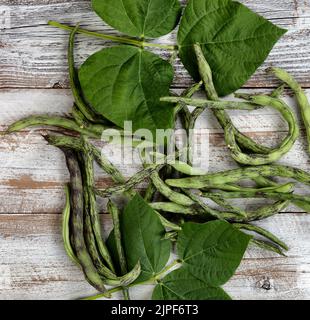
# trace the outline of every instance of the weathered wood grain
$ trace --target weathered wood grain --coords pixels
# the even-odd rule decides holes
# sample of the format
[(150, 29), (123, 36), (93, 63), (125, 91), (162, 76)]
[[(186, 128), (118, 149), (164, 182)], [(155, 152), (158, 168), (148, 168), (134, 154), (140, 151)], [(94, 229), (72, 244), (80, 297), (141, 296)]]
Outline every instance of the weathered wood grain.
[[(8, 17), (0, 28), (1, 33), (0, 46), (0, 88), (64, 88), (68, 86), (66, 59), (67, 33), (47, 26), (47, 21), (51, 19), (70, 24), (81, 22), (81, 26), (94, 30), (98, 30), (110, 34), (115, 34), (114, 30), (102, 22), (90, 9), (90, 1), (1, 1), (2, 9), (8, 11)], [(266, 66), (275, 65), (287, 69), (306, 87), (310, 86), (309, 78), (310, 64), (310, 0), (277, 0), (271, 1), (267, 0), (257, 1), (245, 0), (241, 1), (276, 24), (290, 30), (275, 47), (267, 61), (245, 86), (250, 87), (275, 86), (276, 82), (270, 76), (266, 76), (263, 71)], [(84, 61), (87, 56), (105, 46), (110, 46), (112, 43), (80, 36), (77, 42), (77, 63)], [(174, 86), (183, 87), (191, 84), (191, 79), (178, 60), (175, 65), (176, 73)], [(157, 41), (165, 43), (175, 43), (176, 36), (175, 32)], [(160, 52), (163, 57), (167, 57), (168, 52)]]
[[(1, 258), (0, 267), (0, 299), (75, 299), (95, 293), (93, 289), (86, 283), (79, 269), (70, 262), (63, 249), (60, 230), (60, 215), (36, 215), (0, 215), (0, 254)], [(275, 233), (291, 247), (287, 257), (280, 257), (255, 248), (250, 248), (236, 274), (224, 288), (236, 299), (309, 299), (310, 291), (310, 237), (309, 233), (310, 223), (309, 217), (305, 215), (282, 214), (260, 223), (260, 225)], [(132, 290), (132, 298), (149, 299), (152, 288), (150, 286)], [(111, 227), (111, 222), (107, 216), (104, 221), (106, 235)], [(117, 294), (114, 298), (121, 298)]]

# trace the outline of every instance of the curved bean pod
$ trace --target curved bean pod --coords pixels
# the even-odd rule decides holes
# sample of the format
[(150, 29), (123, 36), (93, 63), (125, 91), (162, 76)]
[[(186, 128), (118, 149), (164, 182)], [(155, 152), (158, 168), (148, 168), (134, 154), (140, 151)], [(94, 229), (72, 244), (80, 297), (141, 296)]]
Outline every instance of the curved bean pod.
[(231, 151), (232, 157), (239, 163), (249, 165), (262, 165), (271, 163), (276, 161), (288, 152), (289, 152), (299, 136), (299, 129), (297, 124), (297, 120), (291, 109), (287, 106), (285, 102), (279, 99), (274, 98), (267, 96), (252, 96), (241, 94), (236, 95), (239, 97), (245, 98), (256, 104), (264, 106), (268, 105), (280, 112), (283, 117), (287, 122), (289, 126), (289, 132), (287, 136), (279, 146), (268, 154), (257, 155), (259, 154), (249, 155), (242, 152), (236, 141), (236, 140), (233, 128), (231, 125), (225, 126), (225, 139), (228, 146)]
[(298, 104), (301, 110), (302, 116), (305, 126), (307, 134), (308, 146), (308, 152), (310, 152), (310, 104), (306, 94), (298, 82), (287, 72), (286, 71), (279, 68), (274, 68), (274, 67), (269, 69), (269, 71), (275, 75), (277, 77), (288, 85), (294, 92), (295, 93)]

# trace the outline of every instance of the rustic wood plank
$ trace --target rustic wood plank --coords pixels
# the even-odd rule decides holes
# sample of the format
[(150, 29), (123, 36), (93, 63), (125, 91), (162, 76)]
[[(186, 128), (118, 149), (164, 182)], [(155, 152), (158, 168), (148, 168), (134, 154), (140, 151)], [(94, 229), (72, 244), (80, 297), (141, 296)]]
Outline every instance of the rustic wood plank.
[[(47, 21), (52, 19), (71, 24), (81, 22), (82, 26), (93, 30), (97, 30), (111, 34), (115, 34), (114, 30), (104, 24), (90, 9), (90, 1), (28, 1), (2, 1), (2, 10), (8, 12), (8, 17), (1, 27), (0, 53), (1, 57), (0, 80), (0, 88), (63, 88), (68, 87), (66, 60), (67, 33), (47, 26)], [(280, 26), (290, 30), (276, 46), (267, 61), (245, 86), (250, 87), (275, 86), (277, 82), (271, 77), (265, 75), (263, 71), (267, 66), (274, 65), (287, 69), (306, 87), (310, 86), (309, 74), (310, 68), (310, 0), (304, 0), (275, 0), (271, 1), (267, 0), (256, 2), (248, 0), (242, 0), (243, 3)], [(99, 40), (86, 38), (82, 36), (77, 40), (77, 63), (84, 61), (86, 57), (104, 46), (110, 46), (111, 43)], [(178, 60), (175, 65), (176, 71), (174, 87), (183, 87), (191, 84), (191, 79)], [(175, 31), (171, 36), (167, 36), (158, 41), (168, 43), (175, 43)], [(167, 57), (167, 53), (161, 52), (162, 57)]]
[[(59, 215), (0, 215), (0, 254), (1, 258), (0, 267), (0, 299), (74, 299), (92, 294), (94, 290), (87, 284), (78, 268), (71, 263), (64, 251), (61, 238)], [(307, 215), (280, 214), (258, 224), (275, 233), (289, 245), (288, 257), (280, 257), (256, 248), (250, 248), (236, 274), (224, 287), (235, 299), (308, 299), (310, 294), (310, 237), (309, 233), (310, 221)], [(136, 299), (149, 299), (152, 288), (148, 286), (132, 290), (132, 296)], [(104, 222), (106, 235), (111, 227), (110, 217), (105, 216)], [(114, 298), (122, 298), (117, 294)]]
[[(58, 149), (48, 145), (41, 135), (47, 131), (32, 129), (19, 133), (1, 137), (0, 150), (1, 165), (0, 178), (0, 213), (53, 213), (60, 212), (64, 205), (63, 186), (69, 179), (63, 155)], [(72, 99), (69, 90), (5, 90), (0, 93), (0, 130), (5, 130), (7, 125), (17, 120), (21, 117), (48, 112), (49, 114), (68, 115), (72, 104)], [(286, 125), (274, 110), (266, 108), (252, 112), (244, 112), (238, 111), (230, 112), (234, 122), (243, 131), (260, 142), (269, 145), (276, 145), (285, 135)], [(222, 131), (210, 111), (206, 111), (198, 121), (197, 127), (209, 129), (209, 158), (208, 162), (210, 171), (219, 171), (236, 167), (225, 144)], [(309, 159), (306, 149), (307, 142), (303, 131), (302, 136), (291, 151), (281, 159), (281, 163), (298, 167), (309, 171)], [(114, 147), (110, 148), (104, 145), (105, 153), (113, 163), (117, 165), (127, 178), (142, 169), (141, 164), (130, 165), (123, 163), (118, 157), (121, 151)], [(96, 177), (101, 187), (111, 185), (112, 181), (96, 167)], [(295, 112), (300, 114), (292, 96), (286, 95), (285, 100), (294, 108)], [(298, 192), (305, 193), (308, 189), (299, 185)], [(100, 203), (101, 210), (105, 210), (105, 200)], [(291, 207), (287, 210), (300, 212), (300, 209)], [(310, 90), (306, 91), (310, 97)], [(250, 206), (251, 201), (245, 203)]]

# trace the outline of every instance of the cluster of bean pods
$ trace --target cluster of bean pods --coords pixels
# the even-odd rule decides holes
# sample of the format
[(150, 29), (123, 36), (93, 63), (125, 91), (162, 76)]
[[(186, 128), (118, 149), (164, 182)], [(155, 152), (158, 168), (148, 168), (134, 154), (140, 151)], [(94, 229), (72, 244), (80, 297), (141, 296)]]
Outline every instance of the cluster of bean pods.
[[(74, 100), (71, 118), (45, 115), (28, 117), (10, 125), (6, 133), (16, 132), (28, 127), (42, 125), (57, 127), (67, 131), (61, 133), (44, 135), (49, 144), (59, 148), (64, 152), (71, 179), (66, 189), (66, 205), (63, 215), (63, 236), (65, 248), (68, 255), (83, 271), (88, 282), (100, 292), (106, 292), (106, 285), (120, 286), (124, 288), (124, 296), (128, 297), (127, 287), (139, 276), (141, 270), (139, 262), (133, 270), (128, 270), (122, 242), (119, 218), (119, 207), (110, 199), (108, 203), (108, 210), (113, 219), (114, 233), (121, 274), (117, 274), (115, 266), (101, 233), (101, 224), (97, 208), (96, 196), (107, 198), (119, 194), (125, 196), (129, 199), (136, 194), (135, 187), (146, 180), (150, 181), (143, 197), (157, 213), (162, 223), (167, 229), (167, 239), (175, 240), (185, 220), (207, 221), (217, 219), (229, 221), (237, 228), (258, 234), (260, 238), (253, 238), (252, 243), (260, 247), (284, 255), (284, 251), (288, 249), (285, 243), (269, 232), (250, 223), (255, 220), (264, 219), (280, 212), (292, 203), (310, 213), (310, 197), (294, 194), (295, 182), (279, 183), (275, 182), (274, 177), (287, 178), (308, 185), (310, 184), (310, 174), (299, 169), (273, 164), (291, 149), (300, 134), (296, 118), (290, 107), (280, 98), (284, 88), (283, 84), (270, 95), (259, 95), (239, 94), (235, 96), (247, 101), (223, 101), (219, 99), (213, 84), (211, 70), (199, 45), (195, 45), (196, 58), (202, 81), (186, 90), (181, 97), (162, 97), (162, 101), (176, 103), (176, 116), (180, 117), (187, 132), (195, 127), (195, 122), (206, 108), (210, 108), (224, 130), (226, 143), (234, 160), (241, 166), (237, 169), (210, 174), (192, 167), (192, 161), (169, 161), (179, 153), (171, 155), (161, 155), (164, 160), (161, 164), (144, 164), (144, 168), (128, 180), (122, 174), (88, 139), (101, 139), (103, 129), (112, 128), (122, 133), (122, 129), (115, 126), (91, 109), (82, 98), (74, 62), (74, 41), (78, 26), (70, 33), (68, 56), (70, 82)], [(273, 108), (279, 112), (288, 125), (288, 134), (276, 148), (269, 148), (259, 144), (239, 131), (232, 122), (227, 112), (229, 109), (255, 110), (267, 106)], [(295, 94), (300, 107), (310, 143), (310, 106), (306, 96), (299, 84), (286, 72), (277, 68), (270, 68), (271, 72), (292, 89)], [(252, 211), (245, 210), (230, 203), (229, 199), (262, 198), (273, 199), (275, 203), (266, 205)], [(114, 180), (115, 185), (104, 190), (95, 188), (94, 161)], [(203, 85), (208, 99), (193, 99), (192, 97)], [(252, 181), (255, 186), (245, 187), (240, 183), (246, 180)], [(204, 199), (209, 199), (223, 209), (215, 209)], [(173, 174), (179, 178), (165, 179)], [(189, 144), (185, 151), (190, 153), (191, 148)], [(196, 108), (190, 113), (189, 105)]]

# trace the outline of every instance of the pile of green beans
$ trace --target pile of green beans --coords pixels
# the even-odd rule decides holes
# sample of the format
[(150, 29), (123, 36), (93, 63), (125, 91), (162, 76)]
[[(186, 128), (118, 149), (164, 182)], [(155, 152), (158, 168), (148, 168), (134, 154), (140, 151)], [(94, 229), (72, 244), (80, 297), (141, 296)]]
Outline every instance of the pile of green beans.
[[(161, 154), (155, 149), (148, 153), (141, 153), (143, 169), (127, 180), (118, 168), (105, 157), (90, 139), (101, 139), (103, 129), (114, 129), (121, 133), (120, 142), (125, 143), (126, 139), (122, 130), (98, 114), (84, 101), (74, 63), (74, 43), (78, 25), (70, 34), (68, 46), (68, 59), (70, 83), (74, 100), (71, 117), (57, 117), (48, 115), (32, 116), (18, 121), (9, 126), (6, 133), (17, 132), (32, 126), (50, 126), (65, 129), (56, 134), (48, 134), (43, 136), (49, 144), (64, 151), (71, 181), (66, 188), (66, 205), (63, 212), (62, 232), (65, 250), (73, 262), (80, 267), (89, 283), (100, 292), (106, 293), (106, 286), (117, 286), (122, 287), (125, 299), (130, 299), (128, 288), (140, 275), (141, 267), (139, 262), (132, 270), (128, 270), (126, 254), (122, 245), (122, 235), (120, 219), (121, 213), (120, 209), (111, 197), (121, 195), (129, 200), (137, 194), (137, 186), (148, 180), (144, 198), (155, 211), (166, 230), (164, 238), (173, 241), (177, 238), (184, 221), (191, 220), (202, 222), (218, 219), (228, 221), (239, 229), (259, 235), (253, 239), (252, 244), (264, 249), (283, 255), (288, 248), (285, 243), (269, 232), (251, 223), (274, 215), (285, 210), (291, 203), (310, 213), (310, 196), (296, 194), (294, 190), (297, 182), (310, 186), (310, 174), (300, 169), (274, 163), (291, 150), (300, 133), (295, 114), (281, 98), (285, 85), (289, 86), (296, 96), (306, 128), (310, 151), (310, 105), (304, 92), (298, 83), (285, 71), (277, 68), (268, 70), (284, 83), (268, 95), (236, 94), (236, 97), (247, 101), (221, 101), (214, 87), (211, 69), (203, 54), (199, 44), (194, 46), (201, 79), (200, 83), (194, 84), (179, 97), (162, 97), (161, 101), (175, 103), (175, 117), (181, 119), (182, 124), (188, 135), (195, 126), (197, 120), (206, 108), (210, 108), (223, 129), (226, 143), (232, 157), (240, 167), (236, 169), (213, 173), (192, 167), (191, 148), (189, 141), (185, 149), (188, 154), (187, 162), (182, 162), (179, 158), (183, 151), (176, 150), (173, 155)], [(232, 122), (227, 111), (235, 109), (253, 111), (268, 106), (279, 112), (288, 125), (288, 134), (276, 148), (269, 148), (259, 144), (239, 131)], [(107, 207), (113, 222), (113, 232), (119, 265), (116, 266), (102, 234), (102, 227), (97, 205), (97, 197), (110, 198)], [(273, 203), (263, 205), (255, 210), (246, 210), (231, 203), (230, 199), (247, 199), (250, 198), (272, 199)], [(113, 180), (114, 184), (104, 189), (97, 188), (95, 183), (94, 162)], [(204, 86), (207, 99), (197, 99), (192, 96)], [(158, 164), (147, 164), (145, 160), (147, 155), (151, 157), (159, 157), (162, 161)], [(285, 183), (276, 183), (275, 176), (288, 179)], [(248, 179), (254, 186), (246, 187), (241, 184)], [(189, 105), (196, 108), (190, 113)], [(208, 202), (216, 203), (217, 209)]]

